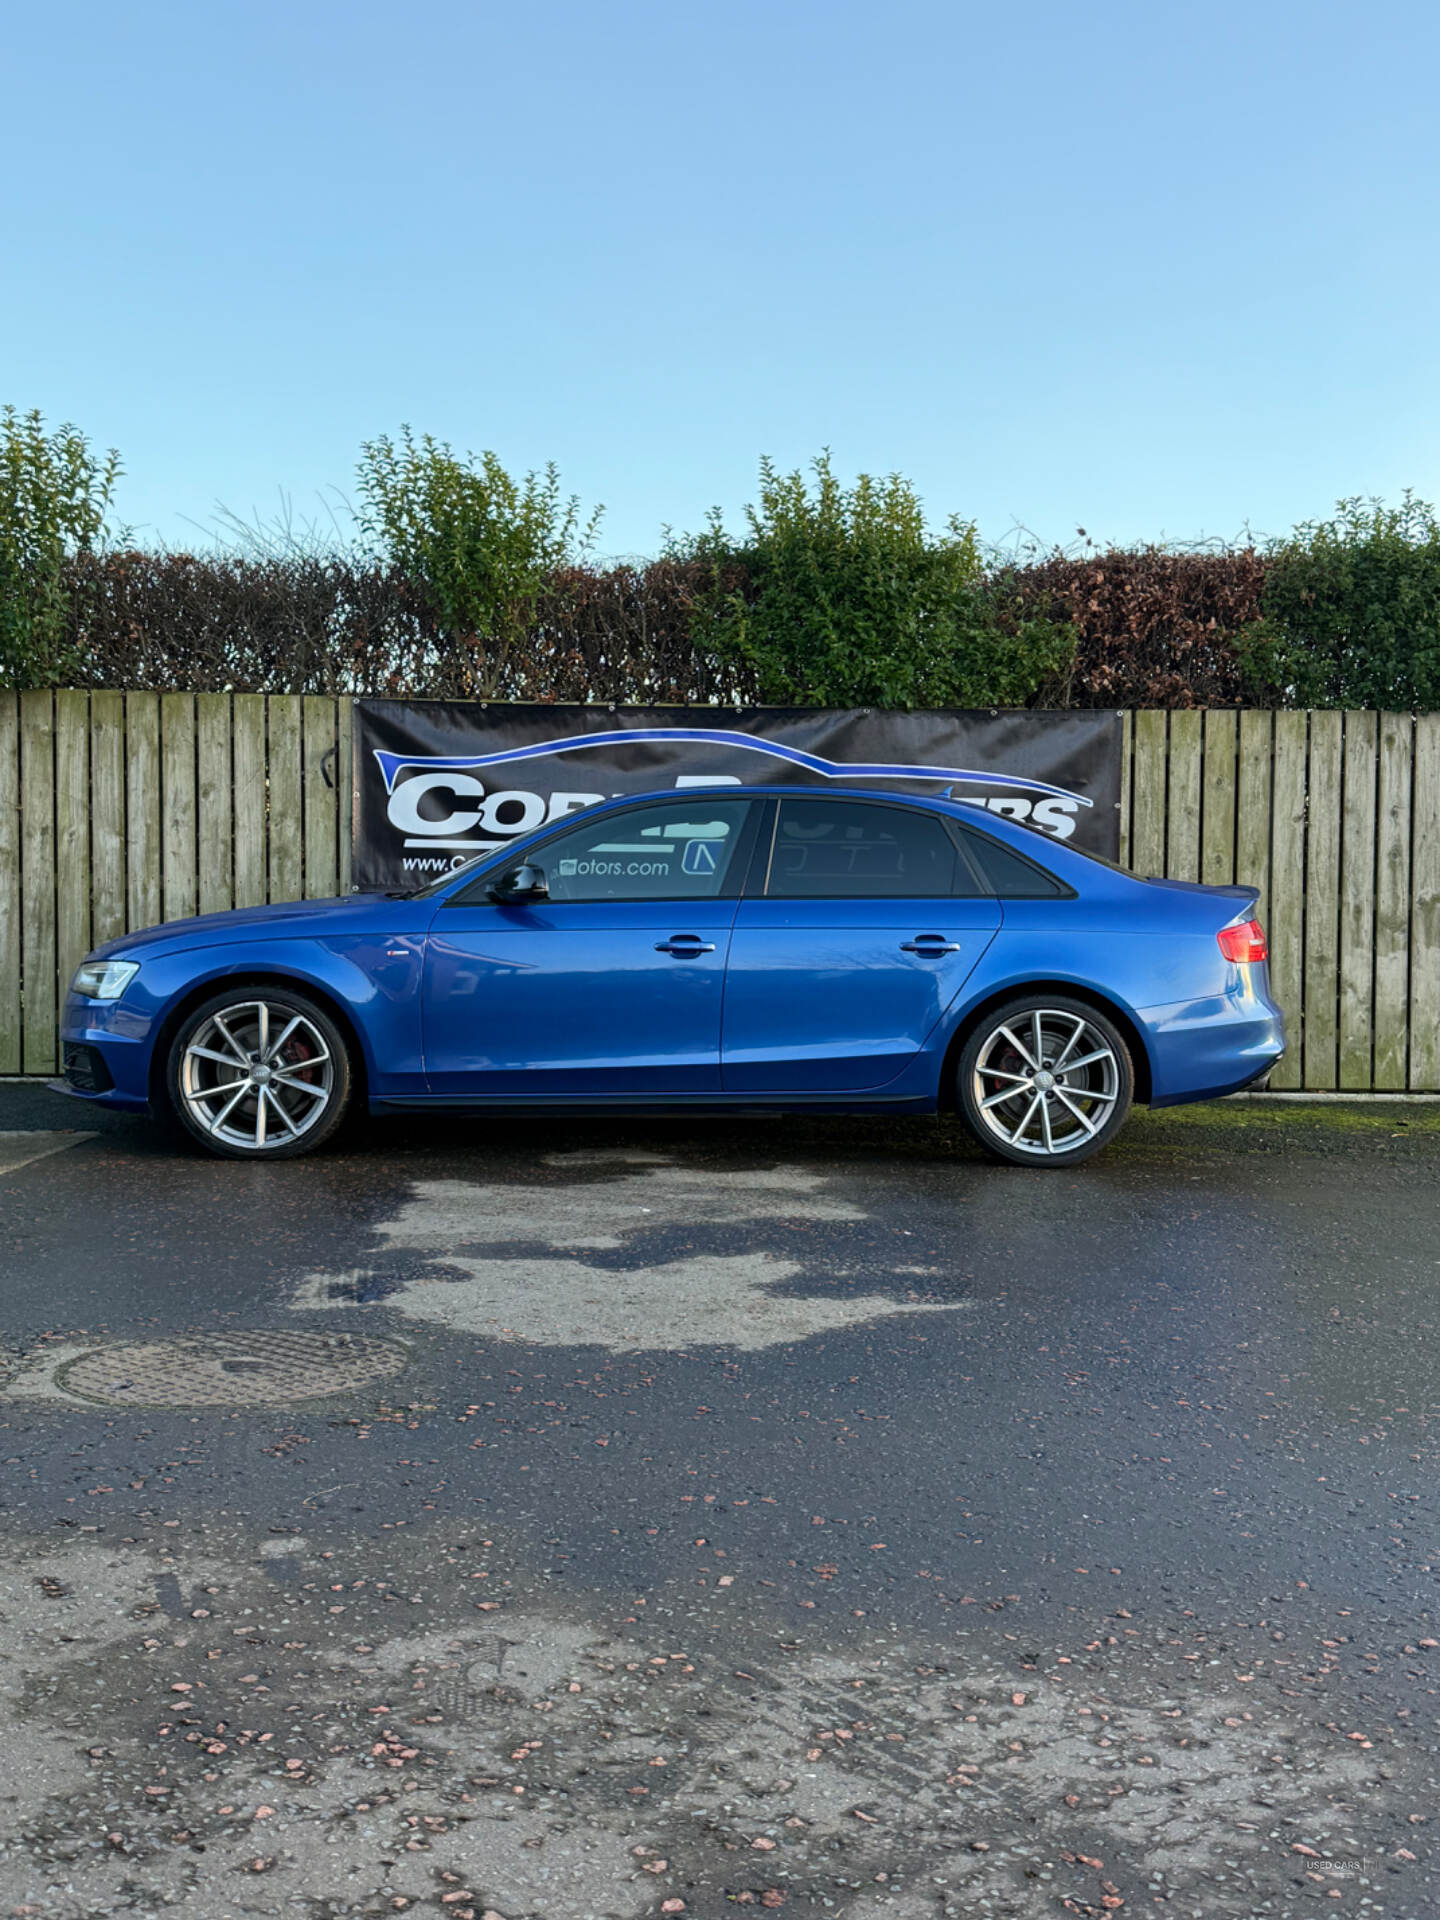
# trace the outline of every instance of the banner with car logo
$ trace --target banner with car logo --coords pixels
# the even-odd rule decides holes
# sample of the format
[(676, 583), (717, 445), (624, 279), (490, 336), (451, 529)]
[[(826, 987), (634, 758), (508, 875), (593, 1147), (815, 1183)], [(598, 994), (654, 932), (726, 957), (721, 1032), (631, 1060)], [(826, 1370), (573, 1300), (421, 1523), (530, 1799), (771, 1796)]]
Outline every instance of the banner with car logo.
[(416, 886), (608, 797), (695, 786), (776, 784), (949, 795), (1108, 857), (1118, 857), (1122, 722), (1115, 710), (1029, 711), (843, 711), (796, 708), (629, 708), (358, 699), (355, 703), (353, 882), (356, 889)]

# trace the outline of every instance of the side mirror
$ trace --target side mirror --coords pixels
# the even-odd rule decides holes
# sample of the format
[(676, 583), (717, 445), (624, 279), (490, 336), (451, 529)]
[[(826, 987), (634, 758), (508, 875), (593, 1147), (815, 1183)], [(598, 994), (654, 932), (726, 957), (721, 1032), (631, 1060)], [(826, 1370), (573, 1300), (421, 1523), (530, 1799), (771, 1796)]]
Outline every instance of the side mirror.
[(548, 886), (543, 869), (527, 863), (505, 873), (489, 889), (491, 900), (502, 903), (517, 903), (548, 899)]

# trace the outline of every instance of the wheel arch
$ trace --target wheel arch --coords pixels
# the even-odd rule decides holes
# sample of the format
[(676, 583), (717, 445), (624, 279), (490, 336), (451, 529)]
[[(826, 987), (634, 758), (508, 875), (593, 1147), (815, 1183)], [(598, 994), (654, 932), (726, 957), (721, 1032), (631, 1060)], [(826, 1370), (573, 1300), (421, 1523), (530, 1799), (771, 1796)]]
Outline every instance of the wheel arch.
[(349, 1009), (333, 991), (305, 976), (261, 966), (230, 974), (217, 974), (191, 987), (176, 999), (164, 1016), (151, 1049), (148, 1095), (153, 1110), (159, 1112), (167, 1102), (165, 1079), (173, 1039), (186, 1018), (197, 1007), (220, 994), (264, 987), (291, 989), (316, 1002), (335, 1023), (345, 1041), (354, 1083), (352, 1100), (362, 1106), (368, 1096), (368, 1060), (359, 1029)]
[(1125, 1039), (1132, 1061), (1135, 1077), (1134, 1102), (1148, 1105), (1152, 1097), (1152, 1065), (1143, 1033), (1133, 1014), (1117, 1001), (1094, 988), (1056, 977), (1011, 982), (986, 994), (963, 1014), (947, 1045), (940, 1075), (939, 1104), (942, 1111), (956, 1110), (955, 1071), (959, 1055), (976, 1027), (990, 1014), (1009, 1000), (1038, 993), (1050, 993), (1087, 1004), (1110, 1019)]

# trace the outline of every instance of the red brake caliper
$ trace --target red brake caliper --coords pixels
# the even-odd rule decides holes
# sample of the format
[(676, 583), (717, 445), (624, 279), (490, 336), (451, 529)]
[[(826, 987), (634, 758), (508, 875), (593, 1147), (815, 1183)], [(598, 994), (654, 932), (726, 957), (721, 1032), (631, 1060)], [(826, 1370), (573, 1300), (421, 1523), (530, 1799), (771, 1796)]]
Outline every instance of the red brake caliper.
[(307, 1070), (307, 1063), (313, 1056), (313, 1050), (303, 1037), (297, 1036), (287, 1044), (285, 1059), (285, 1071), (295, 1077), (310, 1083), (310, 1073), (313, 1069)]

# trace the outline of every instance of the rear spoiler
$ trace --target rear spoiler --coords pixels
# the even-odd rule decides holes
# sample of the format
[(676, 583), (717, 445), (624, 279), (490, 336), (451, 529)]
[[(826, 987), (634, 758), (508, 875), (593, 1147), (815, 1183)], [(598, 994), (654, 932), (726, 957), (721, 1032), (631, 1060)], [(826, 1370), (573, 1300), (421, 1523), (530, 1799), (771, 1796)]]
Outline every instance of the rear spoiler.
[[(1246, 885), (1213, 885), (1188, 882), (1151, 875), (1145, 877), (1146, 884), (1186, 893), (1215, 896), (1219, 898), (1232, 898), (1244, 905), (1253, 907), (1260, 897), (1260, 889)], [(1236, 918), (1244, 917), (1238, 909)]]

